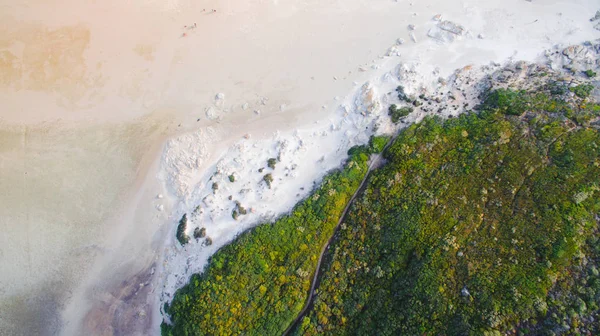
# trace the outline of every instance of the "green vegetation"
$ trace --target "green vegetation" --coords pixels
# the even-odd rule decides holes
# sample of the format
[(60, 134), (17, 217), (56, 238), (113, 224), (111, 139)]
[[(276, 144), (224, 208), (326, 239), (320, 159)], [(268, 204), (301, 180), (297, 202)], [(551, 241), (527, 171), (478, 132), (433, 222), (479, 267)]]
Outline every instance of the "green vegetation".
[[(586, 101), (592, 89), (582, 85), (569, 89), (564, 83), (554, 82), (535, 92), (501, 89), (489, 93), (477, 112), (446, 120), (431, 116), (403, 130), (384, 153), (387, 163), (373, 172), (358, 198), (352, 204), (324, 257), (314, 303), (294, 333), (300, 335), (502, 335), (575, 335), (600, 334), (600, 135), (598, 128), (600, 105)], [(215, 253), (204, 272), (191, 277), (189, 284), (177, 292), (172, 304), (165, 309), (174, 325), (161, 325), (162, 335), (280, 335), (296, 318), (305, 303), (321, 249), (333, 233), (345, 206), (366, 174), (370, 154), (382, 151), (390, 138), (372, 136), (368, 145), (352, 147), (344, 169), (326, 176), (318, 190), (274, 223), (258, 225)], [(269, 173), (262, 178), (270, 188), (273, 178)], [(566, 101), (570, 89), (578, 98)], [(241, 205), (236, 203), (237, 216), (241, 213)], [(207, 236), (205, 245), (213, 242)]]
[(267, 185), (270, 190), (272, 183), (274, 180), (272, 176), (273, 175), (269, 173), (269, 174), (264, 175), (263, 180)]
[(508, 89), (498, 89), (489, 94), (484, 103), (484, 108), (489, 109), (497, 109), (504, 114), (513, 115), (521, 115), (527, 108), (529, 104), (529, 100), (525, 92), (526, 91), (515, 91)]
[(203, 228), (196, 227), (193, 234), (194, 238), (198, 240), (198, 239), (203, 238), (206, 236), (206, 230), (207, 229)]
[(275, 168), (277, 161), (275, 158), (271, 158), (269, 159), (268, 159), (267, 163), (269, 168), (274, 169), (275, 169)]
[(392, 104), (389, 108), (388, 114), (391, 118), (392, 122), (396, 123), (399, 121), (403, 118), (407, 116), (412, 112), (413, 112), (413, 108), (409, 107), (405, 107), (399, 108), (396, 104)]
[(597, 73), (590, 69), (587, 70), (583, 72), (588, 78), (592, 78), (596, 76), (597, 74)]
[(594, 88), (594, 86), (589, 84), (582, 84), (574, 87), (570, 88), (570, 91), (574, 92), (576, 96), (580, 97), (581, 98), (588, 98)]
[(401, 101), (412, 103), (413, 99), (412, 99), (406, 94), (403, 86), (398, 86), (396, 89), (397, 94), (398, 92), (398, 99)]
[(243, 207), (239, 201), (237, 201), (235, 202), (236, 206), (232, 212), (232, 215), (233, 219), (237, 220), (237, 218), (241, 215), (246, 215), (247, 213), (247, 211), (245, 207)]
[(177, 228), (176, 237), (178, 241), (179, 241), (181, 245), (184, 245), (188, 243), (190, 238), (189, 237), (185, 232), (187, 227), (187, 214), (184, 214), (180, 220)]
[(235, 176), (232, 174), (228, 176), (229, 181), (233, 183), (234, 181), (235, 183)]
[(499, 90), (490, 94), (481, 112), (447, 120), (429, 118), (404, 130), (386, 152), (387, 164), (373, 173), (365, 190), (354, 202), (324, 260), (318, 294), (310, 311), (295, 332), (300, 335), (410, 335), (599, 334), (598, 309), (600, 298), (600, 241), (597, 236), (600, 223), (600, 136), (597, 129), (589, 127), (590, 120), (598, 117), (598, 105), (582, 106), (566, 103), (543, 93)]
[[(330, 237), (347, 203), (360, 184), (368, 169), (368, 155), (358, 150), (347, 162), (343, 170), (334, 172), (325, 177), (320, 187), (306, 199), (298, 204), (290, 214), (281, 218), (274, 223), (260, 225), (240, 235), (235, 241), (219, 250), (211, 259), (208, 266), (202, 274), (192, 276), (188, 285), (178, 291), (172, 303), (166, 310), (171, 316), (172, 326), (164, 324), (160, 327), (163, 335), (219, 335), (226, 334), (271, 335), (281, 334), (289, 325), (301, 310), (306, 299), (321, 248)], [(373, 138), (373, 147), (381, 148), (382, 138)]]
[(370, 153), (381, 153), (389, 141), (390, 141), (391, 137), (387, 136), (371, 136), (370, 140), (369, 141), (369, 147)]

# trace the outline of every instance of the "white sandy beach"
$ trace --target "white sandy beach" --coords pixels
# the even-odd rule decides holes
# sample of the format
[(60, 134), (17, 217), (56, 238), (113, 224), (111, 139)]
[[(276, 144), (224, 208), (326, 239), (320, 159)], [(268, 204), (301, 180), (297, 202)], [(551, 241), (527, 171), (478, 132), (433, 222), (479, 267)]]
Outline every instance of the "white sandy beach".
[[(329, 170), (339, 166), (349, 146), (366, 142), (377, 124), (378, 132), (392, 132), (386, 114), (396, 85), (404, 85), (411, 94), (440, 89), (439, 78), (448, 78), (459, 68), (513, 60), (542, 60), (543, 51), (559, 44), (565, 46), (599, 38), (600, 33), (589, 20), (600, 7), (596, 1), (382, 1), (146, 1), (29, 1), (19, 4), (0, 2), (0, 98), (4, 105), (0, 117), (0, 185), (4, 191), (0, 199), (0, 335), (159, 334), (160, 308), (193, 272), (200, 271), (210, 255), (244, 229), (289, 210)], [(208, 247), (195, 242), (182, 249), (174, 238), (175, 225), (184, 212), (190, 215), (199, 204), (203, 212), (190, 218), (189, 233), (197, 226), (205, 227), (214, 244)], [(460, 24), (465, 30), (442, 43), (438, 38), (440, 20)], [(257, 172), (272, 157), (279, 157), (271, 190), (260, 182), (264, 173)], [(252, 212), (236, 221), (230, 216), (236, 200)], [(423, 118), (425, 111), (417, 111), (410, 120)], [(212, 183), (220, 184), (213, 195)]]

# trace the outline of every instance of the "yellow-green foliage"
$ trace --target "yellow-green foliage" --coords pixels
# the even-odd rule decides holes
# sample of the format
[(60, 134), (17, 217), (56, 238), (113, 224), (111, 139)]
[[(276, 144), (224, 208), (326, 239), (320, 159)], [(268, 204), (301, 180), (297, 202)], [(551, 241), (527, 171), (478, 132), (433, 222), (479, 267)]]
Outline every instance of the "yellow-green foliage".
[(348, 201), (360, 184), (368, 169), (367, 162), (368, 156), (359, 152), (351, 157), (343, 170), (328, 175), (317, 190), (293, 210), (291, 214), (283, 217), (271, 224), (263, 224), (239, 236), (235, 241), (221, 249), (211, 258), (209, 265), (201, 275), (194, 275), (187, 286), (178, 291), (171, 305), (167, 309), (174, 326), (162, 325), (162, 335), (227, 335), (234, 334), (257, 335), (274, 335), (281, 334), (301, 310), (306, 300), (321, 248), (330, 237)]
[[(592, 312), (589, 307), (600, 298), (600, 277), (595, 267), (595, 288), (599, 290), (574, 298), (575, 288), (566, 288), (562, 295), (548, 295), (556, 279), (561, 283), (578, 283), (569, 280), (581, 259), (580, 252), (592, 250), (586, 242), (598, 225), (595, 218), (600, 210), (598, 193), (600, 182), (600, 138), (598, 130), (566, 118), (563, 114), (578, 115), (584, 110), (597, 116), (593, 110), (569, 105), (542, 94), (535, 95), (504, 90), (492, 96), (494, 100), (479, 114), (464, 115), (445, 121), (431, 117), (405, 130), (385, 153), (389, 162), (373, 174), (365, 191), (354, 203), (323, 264), (322, 278), (313, 307), (295, 332), (300, 335), (479, 335), (516, 329), (539, 332), (547, 326), (577, 331), (574, 321), (583, 321), (583, 314)], [(553, 311), (549, 323), (536, 326), (536, 319), (545, 317), (549, 310)], [(576, 317), (561, 305), (570, 301)]]

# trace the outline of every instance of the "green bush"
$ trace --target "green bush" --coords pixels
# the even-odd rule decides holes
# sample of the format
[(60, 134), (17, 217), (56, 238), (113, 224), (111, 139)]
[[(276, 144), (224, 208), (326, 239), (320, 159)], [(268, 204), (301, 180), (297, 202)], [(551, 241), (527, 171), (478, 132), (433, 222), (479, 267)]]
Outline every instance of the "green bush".
[(275, 158), (271, 158), (269, 159), (268, 159), (267, 163), (269, 168), (274, 169), (275, 169), (275, 168), (277, 161)]
[(508, 89), (498, 89), (489, 93), (486, 98), (483, 105), (485, 109), (498, 109), (503, 113), (509, 115), (521, 115), (526, 111), (529, 101), (524, 91), (516, 91)]
[(597, 74), (593, 70), (589, 69), (585, 71), (584, 72), (584, 73), (588, 78), (592, 78), (596, 76)]
[(407, 116), (411, 113), (413, 112), (413, 108), (409, 107), (406, 107), (398, 108), (398, 106), (394, 104), (392, 104), (389, 108), (388, 114), (391, 118), (392, 122), (396, 123), (401, 119)]
[(206, 230), (203, 226), (203, 228), (196, 227), (193, 234), (194, 238), (197, 239), (204, 238), (206, 235)]
[(188, 243), (190, 238), (189, 237), (186, 233), (187, 223), (187, 214), (184, 214), (180, 220), (177, 228), (176, 237), (178, 241), (179, 241), (181, 245), (184, 245)]
[(588, 98), (594, 88), (594, 86), (590, 84), (583, 84), (570, 88), (570, 91), (575, 93), (575, 95), (581, 98)]
[(270, 188), (271, 188), (272, 183), (274, 180), (272, 176), (273, 175), (269, 173), (269, 174), (264, 175), (263, 180), (267, 185), (269, 189)]
[(233, 183), (234, 181), (235, 183), (235, 176), (232, 174), (228, 176), (229, 181)]

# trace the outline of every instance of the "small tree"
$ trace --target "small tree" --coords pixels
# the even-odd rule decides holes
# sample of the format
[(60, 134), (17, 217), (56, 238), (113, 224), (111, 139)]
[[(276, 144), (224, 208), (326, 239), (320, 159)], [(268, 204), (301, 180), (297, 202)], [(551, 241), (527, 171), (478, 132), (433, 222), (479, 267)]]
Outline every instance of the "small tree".
[(277, 161), (275, 158), (271, 158), (269, 159), (268, 159), (267, 163), (269, 168), (274, 169), (275, 169), (275, 168)]

